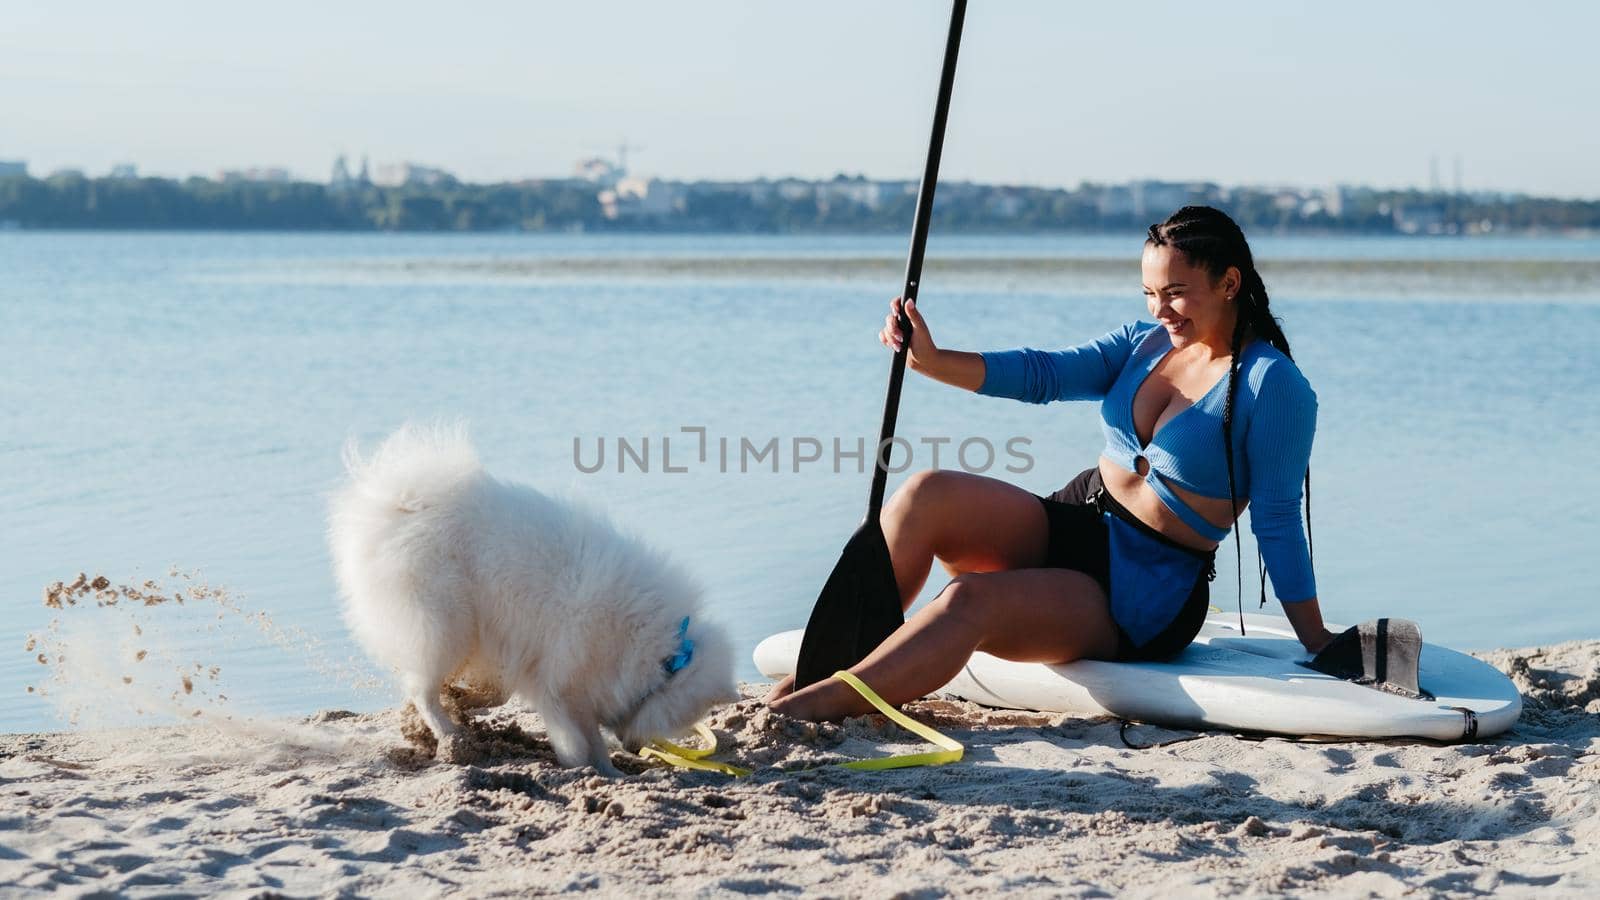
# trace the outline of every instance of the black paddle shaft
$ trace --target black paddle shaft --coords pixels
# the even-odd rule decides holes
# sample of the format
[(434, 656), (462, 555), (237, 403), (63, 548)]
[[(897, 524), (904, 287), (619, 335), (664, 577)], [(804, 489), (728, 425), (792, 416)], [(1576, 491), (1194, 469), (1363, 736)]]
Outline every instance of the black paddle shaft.
[(917, 298), (936, 186), (966, 7), (966, 0), (953, 0), (949, 29), (926, 162), (915, 209), (912, 238), (908, 257), (899, 323), (903, 339), (902, 348), (893, 355), (882, 425), (875, 460), (867, 517), (869, 521), (876, 521), (881, 510), (906, 363), (911, 344), (912, 325), (904, 310), (904, 302)]
[[(815, 603), (797, 657), (793, 687), (798, 690), (857, 664), (903, 624), (903, 609), (888, 547), (879, 520), (887, 474), (887, 455), (893, 436), (911, 328), (902, 308), (899, 324), (907, 340), (893, 360), (881, 436), (876, 455), (868, 514), (844, 548)], [(954, 0), (949, 34), (926, 168), (919, 192), (903, 297), (911, 299), (917, 294), (965, 8), (966, 0)]]

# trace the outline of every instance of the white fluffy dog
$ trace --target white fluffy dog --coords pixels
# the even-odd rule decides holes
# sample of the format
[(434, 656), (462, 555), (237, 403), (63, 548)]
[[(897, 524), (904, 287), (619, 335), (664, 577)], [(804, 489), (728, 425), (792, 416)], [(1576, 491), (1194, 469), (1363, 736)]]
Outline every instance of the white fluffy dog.
[(699, 589), (683, 571), (635, 538), (622, 534), (589, 509), (493, 478), (483, 470), (462, 430), (405, 426), (364, 459), (353, 442), (344, 449), (349, 480), (331, 500), (330, 543), (348, 625), (372, 659), (397, 671), (407, 696), (438, 739), (443, 757), (455, 730), (440, 701), (442, 687), (459, 678), (518, 697), (542, 716), (558, 759), (567, 767), (589, 766), (616, 776), (600, 726), (609, 727), (629, 750), (685, 732), (715, 704), (736, 699), (731, 645), (723, 631), (698, 617)]

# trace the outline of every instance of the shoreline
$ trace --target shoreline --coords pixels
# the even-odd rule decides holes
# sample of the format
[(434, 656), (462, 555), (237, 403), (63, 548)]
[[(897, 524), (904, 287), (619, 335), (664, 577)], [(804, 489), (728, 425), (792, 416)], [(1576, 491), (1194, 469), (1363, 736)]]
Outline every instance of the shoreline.
[[(1394, 895), (1421, 890), (1436, 894), (1581, 895), (1600, 889), (1600, 758), (1600, 640), (1476, 654), (1512, 675), (1527, 702), (1512, 732), (1485, 743), (1439, 745), (1424, 741), (1318, 743), (1212, 734), (1165, 747), (1135, 751), (1121, 743), (1118, 722), (992, 709), (932, 698), (907, 709), (967, 745), (966, 760), (946, 766), (867, 773), (826, 767), (788, 773), (781, 768), (905, 751), (915, 740), (876, 715), (818, 727), (772, 717), (752, 698), (713, 712), (722, 758), (757, 770), (749, 779), (662, 768), (618, 752), (613, 759), (630, 776), (616, 781), (554, 766), (535, 717), (500, 709), (477, 714), (473, 763), (452, 766), (426, 759), (400, 737), (408, 725), (397, 709), (363, 715), (329, 710), (300, 720), (264, 720), (224, 731), (205, 725), (0, 736), (0, 878), (23, 896), (67, 886), (137, 895), (197, 892), (494, 894), (590, 890), (646, 896), (796, 891), (878, 896), (932, 896), (993, 890), (1052, 896), (1115, 893)], [(1190, 735), (1139, 725), (1139, 742)]]

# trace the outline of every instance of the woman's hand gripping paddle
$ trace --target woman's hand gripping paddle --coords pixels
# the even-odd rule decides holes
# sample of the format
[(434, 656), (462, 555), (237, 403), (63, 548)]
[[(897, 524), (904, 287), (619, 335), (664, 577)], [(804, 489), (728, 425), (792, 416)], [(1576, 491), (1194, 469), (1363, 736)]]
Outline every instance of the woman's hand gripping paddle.
[[(807, 625), (796, 667), (794, 688), (802, 688), (858, 663), (903, 623), (903, 612), (887, 545), (879, 520), (912, 327), (902, 308), (899, 325), (907, 340), (893, 357), (881, 433), (874, 459), (874, 471), (866, 518), (850, 539), (820, 593)], [(903, 296), (908, 301), (917, 297), (966, 5), (966, 0), (954, 0), (925, 170), (918, 193)]]

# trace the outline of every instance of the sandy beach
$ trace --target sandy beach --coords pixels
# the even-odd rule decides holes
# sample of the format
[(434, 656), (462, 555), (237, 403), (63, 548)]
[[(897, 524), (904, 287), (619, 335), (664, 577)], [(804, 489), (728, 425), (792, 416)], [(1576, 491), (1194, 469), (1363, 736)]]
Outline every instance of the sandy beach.
[[(556, 767), (536, 718), (502, 709), (475, 711), (470, 763), (436, 763), (403, 735), (417, 733), (409, 710), (364, 715), (329, 710), (299, 721), (228, 721), (209, 715), (188, 726), (0, 736), (0, 883), (9, 897), (53, 893), (153, 896), (501, 895), (581, 891), (630, 896), (726, 895), (777, 892), (844, 896), (931, 897), (1003, 890), (1023, 896), (1187, 895), (1594, 895), (1600, 881), (1600, 640), (1481, 654), (1516, 680), (1528, 703), (1514, 731), (1490, 742), (1445, 746), (1422, 742), (1303, 742), (1212, 734), (1143, 750), (1123, 742), (1119, 722), (994, 710), (938, 698), (909, 704), (907, 710), (966, 744), (966, 759), (944, 767), (866, 773), (825, 766), (828, 762), (908, 750), (913, 739), (876, 715), (820, 727), (774, 718), (752, 698), (717, 711), (711, 719), (724, 759), (757, 770), (747, 779), (664, 768), (618, 750), (613, 759), (629, 776), (617, 781)], [(1126, 736), (1137, 745), (1192, 735), (1137, 725)]]

